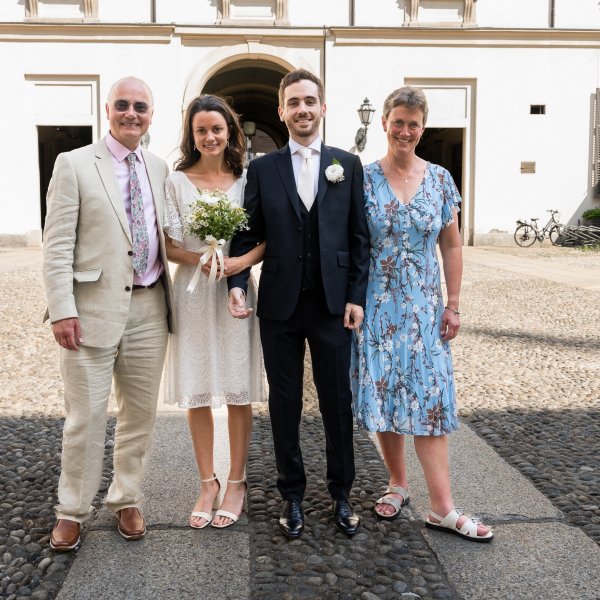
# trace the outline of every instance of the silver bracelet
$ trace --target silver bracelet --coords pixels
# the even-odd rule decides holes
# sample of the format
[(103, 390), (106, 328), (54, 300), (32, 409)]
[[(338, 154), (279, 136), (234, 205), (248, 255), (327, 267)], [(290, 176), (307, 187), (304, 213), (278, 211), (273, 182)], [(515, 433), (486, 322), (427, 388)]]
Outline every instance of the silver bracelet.
[(460, 314), (461, 313), (457, 310), (455, 310), (449, 306), (445, 306), (445, 309), (449, 310), (455, 314), (455, 315), (459, 316)]

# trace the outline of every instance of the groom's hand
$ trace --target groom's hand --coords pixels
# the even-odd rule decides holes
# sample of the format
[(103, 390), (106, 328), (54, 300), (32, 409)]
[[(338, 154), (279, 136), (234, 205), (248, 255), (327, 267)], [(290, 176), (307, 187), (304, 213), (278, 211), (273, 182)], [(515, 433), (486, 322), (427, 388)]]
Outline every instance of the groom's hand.
[(241, 288), (232, 288), (229, 292), (228, 308), (231, 315), (236, 318), (243, 319), (247, 318), (252, 314), (253, 310), (252, 308), (246, 308), (245, 299), (245, 294)]
[(349, 329), (354, 330), (358, 329), (362, 323), (364, 315), (364, 312), (362, 306), (350, 303), (345, 304), (344, 320), (343, 321), (344, 327)]

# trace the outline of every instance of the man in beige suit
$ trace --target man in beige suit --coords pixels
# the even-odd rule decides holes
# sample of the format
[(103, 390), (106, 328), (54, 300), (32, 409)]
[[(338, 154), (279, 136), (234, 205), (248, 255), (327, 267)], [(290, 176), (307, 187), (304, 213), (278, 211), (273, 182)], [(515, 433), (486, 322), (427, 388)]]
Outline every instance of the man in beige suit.
[(113, 377), (118, 410), (114, 449), (114, 475), (105, 504), (118, 515), (118, 532), (128, 540), (139, 539), (145, 535), (145, 522), (139, 510), (143, 464), (151, 436), (170, 321), (171, 291), (162, 229), (164, 182), (169, 170), (165, 162), (141, 148), (140, 141), (152, 121), (154, 99), (146, 83), (129, 76), (113, 84), (105, 107), (111, 130), (102, 141), (58, 156), (48, 191), (48, 210), (44, 235), (44, 276), (50, 322), (60, 349), (66, 414), (63, 436), (62, 467), (58, 490), (57, 521), (49, 543), (55, 551), (69, 551), (79, 546), (81, 524), (92, 515), (92, 504), (101, 480), (108, 403)]

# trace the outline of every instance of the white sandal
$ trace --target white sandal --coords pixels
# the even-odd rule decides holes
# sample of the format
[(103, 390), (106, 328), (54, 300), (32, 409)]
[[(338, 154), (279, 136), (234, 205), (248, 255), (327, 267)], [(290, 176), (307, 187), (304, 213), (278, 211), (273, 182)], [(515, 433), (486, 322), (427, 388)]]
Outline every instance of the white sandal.
[[(190, 516), (190, 520), (189, 524), (191, 528), (198, 529), (202, 529), (206, 527), (211, 523), (213, 519), (213, 514), (202, 511), (193, 511)], [(217, 509), (220, 504), (220, 484), (215, 473), (212, 478), (201, 480), (201, 483), (207, 483), (213, 481), (217, 481), (218, 486), (219, 490), (217, 493), (213, 502), (213, 509)], [(205, 523), (199, 526), (192, 523), (192, 519), (193, 517), (205, 519)]]
[(228, 480), (228, 483), (232, 483), (236, 484), (243, 483), (245, 487), (244, 497), (242, 505), (242, 511), (238, 514), (233, 513), (222, 509), (217, 510), (214, 517), (220, 516), (225, 517), (231, 520), (231, 521), (225, 524), (219, 525), (212, 523), (212, 527), (221, 529), (229, 527), (233, 525), (238, 521), (240, 517), (242, 512), (247, 509), (247, 494), (248, 486), (245, 478), (241, 480)]
[[(453, 509), (444, 518), (432, 511), (430, 511), (425, 523), (426, 527), (436, 530), (452, 533), (470, 541), (479, 542), (488, 542), (492, 540), (494, 536), (491, 527), (485, 535), (478, 535), (478, 525), (482, 523), (477, 519), (467, 515), (463, 515), (462, 509)], [(462, 526), (458, 529), (457, 523), (461, 516), (465, 516), (466, 518)], [(430, 521), (431, 516), (439, 522)]]
[[(391, 521), (395, 520), (400, 514), (402, 507), (408, 505), (410, 500), (408, 489), (403, 487), (389, 484), (383, 496), (376, 501), (376, 506), (382, 504), (391, 505), (395, 510), (395, 512), (388, 514), (383, 514), (375, 510), (378, 517), (384, 520)], [(399, 500), (390, 494), (397, 494), (402, 496), (402, 500)]]

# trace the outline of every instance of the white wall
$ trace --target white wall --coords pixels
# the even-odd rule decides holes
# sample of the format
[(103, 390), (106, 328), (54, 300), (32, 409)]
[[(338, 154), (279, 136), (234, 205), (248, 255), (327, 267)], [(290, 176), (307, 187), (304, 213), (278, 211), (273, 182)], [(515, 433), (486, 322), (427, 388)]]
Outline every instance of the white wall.
[(355, 4), (355, 25), (361, 27), (393, 27), (402, 26), (404, 19), (404, 0), (374, 0), (370, 2), (358, 0)]
[[(99, 76), (99, 87), (94, 109), (96, 118), (100, 123), (99, 138), (107, 134), (108, 126), (105, 111), (105, 100), (112, 83), (121, 77), (134, 73), (146, 81), (153, 90), (155, 102), (155, 117), (150, 129), (151, 141), (150, 149), (161, 156), (166, 156), (177, 143), (180, 118), (179, 108), (181, 88), (178, 69), (178, 45), (166, 46), (162, 44), (129, 44), (125, 46), (116, 43), (82, 44), (39, 43), (34, 45), (0, 44), (0, 56), (12, 55), (19, 50), (19, 61), (2, 61), (2, 77), (4, 89), (11, 92), (0, 95), (0, 128), (4, 139), (19, 140), (13, 144), (0, 144), (0, 180), (4, 182), (0, 200), (0, 209), (3, 215), (0, 234), (25, 234), (40, 227), (39, 204), (39, 178), (37, 152), (36, 107), (32, 106), (26, 75), (36, 76), (55, 75)], [(78, 119), (65, 117), (63, 125), (80, 123)], [(124, 60), (124, 46), (133, 58)], [(145, 60), (135, 61), (135, 57), (141, 57)]]
[[(333, 25), (343, 26), (349, 24), (349, 4), (348, 0), (289, 0), (288, 5), (288, 17), (291, 25), (300, 27), (305, 26), (311, 26), (320, 27), (324, 25), (330, 26)], [(374, 0), (379, 3), (382, 0)]]
[(98, 0), (99, 20), (103, 22), (122, 23), (146, 23), (150, 21), (151, 17), (151, 5), (150, 0), (127, 0), (126, 2), (122, 0)]
[[(561, 38), (553, 37), (552, 46), (509, 47), (475, 42), (473, 46), (387, 45), (376, 42), (377, 31), (373, 31), (374, 42), (345, 44), (331, 38), (327, 43), (325, 80), (328, 110), (324, 127), (327, 143), (350, 150), (360, 124), (356, 111), (366, 95), (377, 110), (361, 160), (369, 162), (384, 155), (386, 144), (380, 121), (382, 102), (391, 90), (409, 81), (443, 80), (460, 82), (473, 79), (475, 107), (469, 127), (474, 136), (472, 186), (468, 201), (473, 200), (475, 233), (484, 235), (494, 228), (512, 232), (516, 218), (545, 217), (545, 208), (561, 209), (563, 221), (576, 221), (584, 209), (599, 202), (588, 197), (591, 156), (591, 98), (600, 84), (600, 49), (589, 47), (591, 42), (560, 48)], [(147, 81), (155, 93), (155, 118), (150, 130), (152, 151), (173, 163), (179, 142), (184, 93), (188, 82), (195, 81), (191, 94), (200, 92), (203, 77), (229, 61), (269, 56), (293, 66), (305, 66), (318, 73), (321, 69), (322, 39), (297, 43), (291, 38), (247, 43), (226, 34), (185, 47), (176, 33), (169, 43), (94, 42), (92, 29), (89, 37), (73, 42), (0, 40), (0, 77), (4, 92), (0, 97), (0, 130), (10, 143), (0, 144), (1, 213), (0, 234), (22, 235), (39, 229), (39, 192), (36, 125), (40, 124), (39, 107), (32, 106), (29, 76), (96, 78), (98, 84), (92, 119), (99, 139), (109, 130), (104, 111), (105, 98), (111, 84), (123, 75), (136, 74)], [(313, 19), (348, 19), (346, 0), (308, 0), (302, 12), (300, 2), (292, 1), (290, 15), (298, 26), (321, 25)], [(548, 0), (502, 1), (504, 6), (524, 5), (522, 26), (533, 15), (546, 24)], [(488, 9), (488, 16), (506, 19), (512, 11), (497, 11), (497, 1), (477, 0), (477, 21)], [(100, 6), (106, 17), (122, 22), (125, 18), (120, 0), (102, 0)], [(167, 16), (167, 6), (183, 15), (192, 0), (160, 0), (157, 9)], [(520, 161), (536, 161), (536, 175), (520, 174)], [(381, 15), (387, 10), (402, 14), (396, 0), (381, 0)], [(2, 2), (0, 17), (6, 21), (18, 2)], [(597, 1), (578, 0), (589, 18), (597, 8)], [(208, 15), (213, 0), (194, 1), (195, 9)], [(546, 115), (529, 115), (530, 104), (546, 104)], [(357, 2), (357, 24), (368, 17), (365, 2)], [(150, 6), (147, 1), (132, 0), (132, 7)], [(80, 124), (77, 114), (62, 125)]]
[(5, 0), (0, 3), (0, 20), (8, 22), (16, 22), (24, 20), (25, 16), (25, 10), (23, 0)]
[(156, 19), (158, 23), (197, 24), (215, 24), (217, 20), (217, 10), (215, 0), (157, 0), (156, 5)]
[(600, 28), (600, 3), (596, 0), (556, 0), (555, 15), (555, 27), (560, 28), (576, 28), (591, 29)]
[[(549, 24), (549, 0), (478, 0), (475, 4), (475, 19), (478, 26), (483, 27), (516, 28), (546, 28)], [(563, 0), (571, 3), (574, 0)]]
[[(385, 155), (386, 143), (380, 122), (383, 101), (389, 92), (404, 84), (405, 79), (476, 80), (476, 108), (472, 123), (475, 129), (474, 162), (474, 232), (480, 235), (494, 229), (513, 231), (516, 218), (546, 216), (545, 209), (558, 208), (564, 220), (576, 221), (584, 206), (589, 206), (588, 194), (591, 132), (590, 98), (597, 86), (597, 65), (600, 58), (600, 50), (586, 50), (531, 48), (443, 48), (381, 47), (374, 44), (367, 47), (341, 46), (328, 48), (327, 80), (328, 108), (326, 131), (328, 143), (350, 149), (354, 144), (354, 135), (360, 125), (356, 111), (366, 94), (377, 111), (368, 133), (367, 146), (361, 157), (365, 164)], [(536, 175), (520, 174), (520, 161), (537, 161)], [(529, 115), (530, 104), (546, 104), (547, 115)], [(385, 64), (386, 75), (371, 66)], [(353, 77), (348, 77), (348, 65), (352, 65)], [(430, 114), (431, 123), (437, 115)]]

